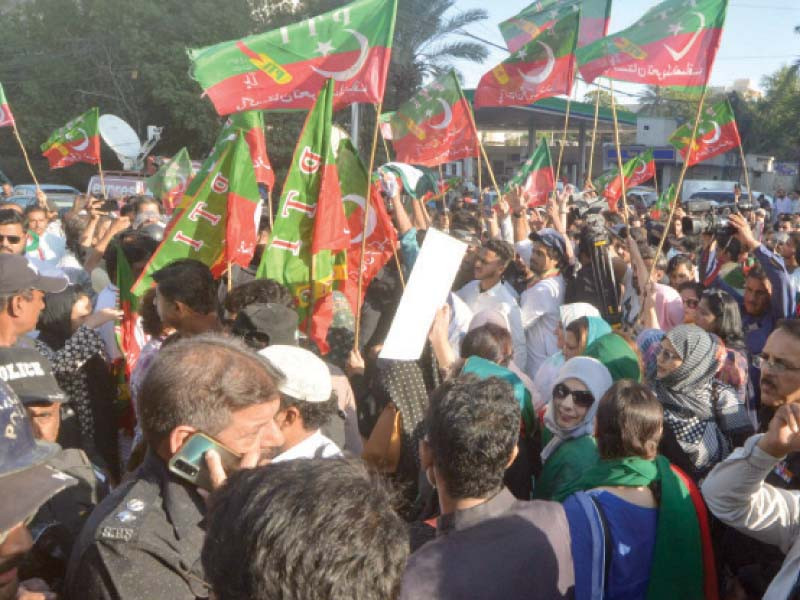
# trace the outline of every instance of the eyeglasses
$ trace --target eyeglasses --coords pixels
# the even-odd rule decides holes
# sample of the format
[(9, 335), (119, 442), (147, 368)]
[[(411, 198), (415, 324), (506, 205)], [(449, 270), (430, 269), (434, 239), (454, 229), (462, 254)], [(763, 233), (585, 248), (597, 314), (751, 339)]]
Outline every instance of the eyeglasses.
[(1, 243), (6, 240), (10, 243), (12, 244), (16, 244), (20, 243), (21, 239), (22, 239), (21, 236), (13, 235), (4, 235), (0, 234), (0, 243)]
[(675, 353), (671, 351), (666, 348), (662, 347), (659, 351), (658, 356), (662, 358), (666, 361), (681, 360), (681, 357)]
[(683, 300), (683, 304), (689, 308), (693, 309), (697, 308), (699, 304), (699, 299), (688, 298)]
[(774, 360), (765, 355), (757, 355), (752, 358), (754, 367), (762, 370), (767, 369), (775, 373), (779, 373), (796, 371), (800, 371), (800, 367), (794, 367)]
[(575, 405), (585, 408), (589, 408), (594, 402), (594, 397), (592, 393), (588, 391), (584, 391), (572, 390), (563, 383), (558, 383), (553, 390), (553, 396), (555, 399), (562, 400), (569, 396), (571, 396)]

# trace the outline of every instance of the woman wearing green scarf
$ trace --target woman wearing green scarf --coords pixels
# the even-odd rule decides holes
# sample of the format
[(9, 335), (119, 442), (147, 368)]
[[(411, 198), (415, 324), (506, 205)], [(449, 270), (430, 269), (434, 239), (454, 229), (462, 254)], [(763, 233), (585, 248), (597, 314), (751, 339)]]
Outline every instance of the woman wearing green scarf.
[(663, 411), (658, 399), (645, 387), (628, 379), (615, 384), (598, 403), (596, 433), (600, 462), (586, 471), (575, 487), (576, 492), (563, 503), (569, 522), (576, 581), (575, 600), (632, 600), (639, 599), (655, 600), (717, 598), (716, 577), (705, 509), (697, 489), (683, 473), (673, 467), (657, 450), (663, 429)]
[(595, 416), (599, 400), (612, 384), (612, 379), (607, 369), (597, 360), (586, 357), (574, 357), (567, 361), (559, 371), (552, 388), (551, 399), (544, 416), (545, 429), (542, 436), (543, 448), (541, 454), (543, 465), (542, 472), (535, 480), (533, 498), (560, 501), (567, 497), (568, 491), (587, 469), (594, 465), (598, 459), (596, 446), (593, 436)]

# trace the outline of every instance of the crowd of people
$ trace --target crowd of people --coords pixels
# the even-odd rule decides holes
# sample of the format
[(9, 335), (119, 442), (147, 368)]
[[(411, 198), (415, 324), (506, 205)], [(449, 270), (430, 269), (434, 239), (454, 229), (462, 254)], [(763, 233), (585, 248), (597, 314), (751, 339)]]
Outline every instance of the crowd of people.
[[(429, 204), (399, 193), (387, 201), (398, 236), (397, 260), (388, 261), (366, 289), (355, 345), (353, 313), (339, 295), (324, 357), (299, 328), (294, 298), (280, 282), (255, 277), (261, 244), (249, 269), (235, 268), (216, 280), (207, 266), (193, 259), (178, 259), (153, 273), (154, 287), (140, 298), (134, 332), (140, 353), (126, 364), (120, 345), (119, 252), (138, 277), (163, 238), (166, 219), (157, 198), (127, 197), (115, 209), (105, 200), (83, 195), (61, 212), (41, 192), (28, 208), (0, 201), (0, 599), (139, 599), (464, 599), (563, 598), (590, 599), (799, 598), (800, 592), (800, 322), (796, 316), (800, 277), (800, 208), (783, 194), (768, 208), (739, 202), (725, 222), (702, 215), (652, 215), (631, 201), (612, 213), (569, 185), (540, 207), (530, 207), (525, 192), (513, 187), (490, 207), (455, 193)], [(438, 308), (419, 360), (387, 360), (379, 356), (407, 281), (430, 227), (448, 234), (468, 247), (445, 304)]]

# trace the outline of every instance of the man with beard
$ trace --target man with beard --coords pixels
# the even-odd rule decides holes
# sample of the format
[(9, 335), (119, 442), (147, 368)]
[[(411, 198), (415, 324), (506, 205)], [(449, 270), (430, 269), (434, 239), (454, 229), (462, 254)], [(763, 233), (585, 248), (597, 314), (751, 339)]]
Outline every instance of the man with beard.
[(798, 505), (800, 501), (800, 392), (800, 320), (784, 320), (779, 322), (764, 346), (762, 353), (753, 361), (761, 371), (761, 400), (766, 412), (773, 414), (765, 433), (753, 436), (714, 469), (703, 482), (702, 491), (711, 512), (724, 523), (753, 537), (729, 545), (723, 538), (720, 544), (730, 553), (734, 545), (741, 562), (737, 565), (727, 556), (749, 597), (780, 598), (794, 598), (798, 588), (797, 579), (800, 557)]
[(0, 380), (0, 490), (0, 593), (0, 600), (39, 600), (56, 597), (41, 579), (36, 579), (20, 582), (18, 578), (18, 569), (26, 559), (33, 546), (33, 540), (28, 525), (40, 506), (65, 488), (77, 484), (75, 479), (44, 464), (50, 458), (58, 451), (58, 446), (35, 440), (30, 421), (18, 398), (8, 385)]
[[(791, 281), (782, 259), (777, 255), (769, 250), (755, 238), (745, 219), (739, 215), (731, 214), (729, 223), (737, 231), (736, 236), (743, 249), (756, 258), (756, 264), (751, 267), (746, 276), (743, 295), (718, 276), (715, 281), (715, 286), (725, 290), (738, 300), (742, 309), (742, 318), (746, 348), (751, 357), (761, 353), (769, 336), (779, 320), (791, 318), (795, 311), (795, 298)], [(758, 390), (759, 370), (751, 363), (749, 376), (754, 388), (753, 408), (758, 407)]]
[(502, 275), (515, 256), (514, 248), (510, 243), (500, 240), (492, 239), (487, 241), (479, 251), (474, 264), (474, 279), (459, 290), (457, 294), (467, 305), (474, 314), (487, 310), (495, 310), (505, 317), (512, 335), (514, 362), (521, 370), (526, 365), (526, 345), (520, 308), (514, 295), (513, 289), (502, 281)]
[(559, 307), (564, 303), (565, 291), (565, 281), (561, 271), (566, 265), (566, 239), (554, 229), (546, 228), (529, 235), (533, 243), (530, 265), (535, 276), (529, 287), (523, 292), (520, 300), (523, 326), (525, 330), (527, 355), (525, 372), (532, 380), (536, 375), (539, 367), (546, 358), (558, 351), (555, 330), (559, 320)]
[(26, 244), (26, 236), (24, 226), (24, 218), (18, 211), (8, 208), (0, 210), (0, 254), (12, 254), (21, 255), (24, 253)]

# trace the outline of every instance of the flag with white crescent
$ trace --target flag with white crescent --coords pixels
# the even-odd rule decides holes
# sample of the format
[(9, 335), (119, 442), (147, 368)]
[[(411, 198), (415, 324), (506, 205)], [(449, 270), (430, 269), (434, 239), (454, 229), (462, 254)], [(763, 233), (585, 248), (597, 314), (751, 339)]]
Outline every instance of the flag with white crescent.
[(10, 126), (14, 126), (14, 119), (11, 111), (5, 96), (5, 94), (1, 83), (0, 86), (0, 127)]
[(478, 141), (470, 106), (465, 98), (454, 72), (450, 71), (434, 80), (397, 109), (393, 115), (384, 121), (381, 130), (386, 139), (391, 139), (395, 152), (395, 159), (399, 162), (428, 166), (435, 166), (460, 159), (477, 156), (479, 151)]
[[(656, 175), (655, 161), (652, 149), (649, 149), (643, 153), (628, 160), (623, 166), (623, 175), (625, 179), (625, 187), (626, 191), (633, 187), (641, 184), (655, 177)], [(605, 197), (608, 203), (609, 210), (616, 211), (617, 202), (622, 197), (622, 182), (618, 173), (607, 185), (604, 190), (598, 190), (599, 194)]]
[(45, 143), (41, 145), (42, 154), (48, 159), (51, 169), (66, 167), (79, 162), (97, 164), (100, 159), (100, 144), (98, 123), (99, 119), (99, 109), (95, 107), (75, 118), (62, 127), (54, 131)]
[(554, 25), (523, 46), (504, 61), (482, 76), (475, 92), (475, 107), (490, 106), (523, 106), (531, 104), (540, 99), (560, 95), (570, 95), (575, 73), (574, 65), (576, 44), (578, 39), (579, 13), (570, 12)]
[(192, 77), (200, 84), (220, 115), (256, 109), (311, 109), (326, 80), (333, 79), (335, 83), (334, 109), (353, 103), (376, 103), (382, 100), (389, 66), (397, 5), (397, 0), (357, 0), (326, 13), (271, 31), (190, 51)]
[(684, 160), (690, 166), (694, 165), (741, 146), (741, 141), (733, 111), (730, 102), (726, 99), (710, 107), (704, 108), (695, 138), (691, 139), (693, 129), (690, 125), (685, 124), (676, 130), (670, 137), (669, 142), (678, 149)]
[(709, 79), (725, 22), (728, 0), (665, 0), (652, 8), (627, 29), (606, 36), (577, 50), (578, 68), (586, 81), (591, 82), (603, 75), (618, 80), (662, 86), (693, 87), (706, 85)]

